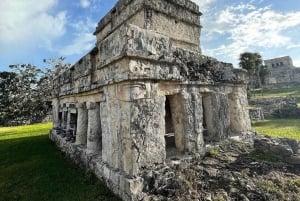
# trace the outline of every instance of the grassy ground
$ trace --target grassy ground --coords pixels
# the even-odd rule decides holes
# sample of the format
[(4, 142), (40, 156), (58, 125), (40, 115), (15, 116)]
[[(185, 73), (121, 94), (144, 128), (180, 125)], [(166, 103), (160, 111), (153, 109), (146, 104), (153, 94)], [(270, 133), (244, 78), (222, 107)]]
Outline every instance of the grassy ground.
[(65, 159), (61, 153), (48, 139), (48, 132), (53, 125), (49, 124), (39, 124), (31, 126), (9, 127), (11, 128), (0, 127), (0, 201), (120, 201), (120, 199), (114, 196), (101, 181), (97, 180), (93, 175), (78, 168), (70, 161)]
[(277, 119), (273, 118), (275, 119), (267, 119), (260, 121), (255, 122), (253, 123), (253, 127), (258, 133), (270, 136), (277, 137), (285, 137), (300, 140), (300, 119)]
[[(262, 121), (258, 121), (253, 123), (253, 128), (258, 132), (269, 136), (278, 137), (285, 137), (292, 138), (300, 140), (300, 119), (292, 119), (288, 118), (290, 119), (267, 119)], [(286, 97), (288, 96), (295, 97), (298, 106), (300, 109), (300, 87), (296, 87), (294, 88), (272, 89), (268, 89), (258, 90), (253, 94), (251, 98), (263, 98), (282, 97)]]

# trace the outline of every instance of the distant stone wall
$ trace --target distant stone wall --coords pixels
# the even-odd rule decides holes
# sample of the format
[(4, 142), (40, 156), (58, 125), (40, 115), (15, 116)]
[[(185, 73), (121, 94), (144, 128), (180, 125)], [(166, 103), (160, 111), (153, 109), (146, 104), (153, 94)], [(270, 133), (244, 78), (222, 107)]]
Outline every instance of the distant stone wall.
[(296, 117), (300, 116), (300, 113), (296, 103), (295, 98), (263, 98), (261, 99), (253, 99), (249, 101), (249, 105), (260, 108), (262, 108), (263, 113), (264, 117)]
[(249, 108), (249, 114), (251, 121), (255, 121), (262, 120), (264, 119), (264, 115), (263, 108), (259, 107), (251, 107), (253, 108)]

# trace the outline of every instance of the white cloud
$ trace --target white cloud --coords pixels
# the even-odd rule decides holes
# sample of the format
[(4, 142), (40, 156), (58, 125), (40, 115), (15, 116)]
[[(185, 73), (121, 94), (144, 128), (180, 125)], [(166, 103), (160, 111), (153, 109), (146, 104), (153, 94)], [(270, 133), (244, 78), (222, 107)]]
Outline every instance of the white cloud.
[(97, 23), (93, 21), (89, 18), (84, 19), (86, 20), (82, 20), (75, 23), (71, 24), (71, 26), (74, 30), (75, 33), (74, 38), (71, 42), (71, 43), (59, 49), (59, 53), (62, 55), (67, 56), (77, 54), (79, 55), (84, 53), (90, 50), (94, 47), (96, 38), (93, 34), (92, 34), (95, 28)]
[(63, 11), (53, 14), (50, 12), (57, 4), (59, 0), (43, 0), (42, 2), (39, 0), (13, 0), (1, 0), (0, 5), (1, 10), (0, 15), (0, 44), (19, 45), (38, 44), (44, 40), (45, 38), (50, 39), (56, 38), (62, 36), (66, 31), (65, 27), (67, 21), (66, 12)]
[(191, 0), (194, 2), (199, 5), (200, 11), (205, 11), (208, 7), (208, 6), (214, 2), (216, 1), (214, 0)]
[(230, 6), (218, 13), (211, 16), (204, 22), (204, 33), (202, 38), (213, 40), (215, 38), (223, 37), (223, 44), (216, 48), (204, 51), (212, 54), (212, 56), (228, 56), (236, 60), (241, 52), (248, 51), (258, 51), (265, 48), (271, 49), (279, 47), (284, 48), (289, 47), (287, 46), (293, 47), (294, 40), (285, 33), (288, 29), (300, 26), (300, 12), (294, 12), (284, 13), (273, 11), (270, 7), (258, 8), (250, 4), (238, 4), (240, 5)]
[(300, 60), (293, 60), (293, 62), (294, 66), (299, 67), (300, 67)]
[(91, 2), (88, 0), (80, 0), (80, 4), (83, 8), (87, 8), (91, 6)]
[(292, 44), (288, 46), (287, 45), (287, 49), (289, 49), (300, 48), (300, 44)]
[(80, 55), (90, 50), (94, 47), (95, 41), (95, 40), (94, 36), (90, 33), (80, 33), (73, 39), (72, 43), (66, 46), (59, 51), (61, 55), (68, 56), (73, 55), (75, 54)]

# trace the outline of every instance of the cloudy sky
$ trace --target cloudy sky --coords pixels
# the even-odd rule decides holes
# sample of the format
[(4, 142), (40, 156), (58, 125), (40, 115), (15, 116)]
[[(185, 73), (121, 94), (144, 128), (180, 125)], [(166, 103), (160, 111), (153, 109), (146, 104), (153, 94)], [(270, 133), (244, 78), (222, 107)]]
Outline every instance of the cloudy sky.
[[(67, 62), (74, 63), (90, 50), (95, 44), (95, 38), (92, 34), (98, 22), (113, 6), (117, 0), (75, 0), (71, 1), (61, 0), (0, 0), (0, 71), (7, 70), (10, 64), (30, 63), (43, 67), (42, 59), (55, 58), (62, 56), (66, 57)], [(300, 67), (300, 0), (245, 0), (241, 1), (233, 0), (193, 0), (198, 4), (203, 14), (201, 21), (203, 27), (201, 37), (201, 46), (204, 54), (214, 57), (222, 61), (233, 63), (237, 68), (239, 54), (246, 51), (251, 51), (258, 52), (266, 59), (288, 55), (292, 57), (296, 66)]]

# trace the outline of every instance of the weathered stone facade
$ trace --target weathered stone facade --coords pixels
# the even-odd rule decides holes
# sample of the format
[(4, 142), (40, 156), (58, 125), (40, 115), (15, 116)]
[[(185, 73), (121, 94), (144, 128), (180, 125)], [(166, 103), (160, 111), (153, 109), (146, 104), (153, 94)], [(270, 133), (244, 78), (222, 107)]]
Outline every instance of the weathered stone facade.
[(283, 88), (297, 86), (300, 84), (300, 68), (295, 67), (293, 64), (292, 58), (288, 56), (284, 56), (286, 57), (282, 57), (266, 60), (264, 60), (264, 63), (268, 68), (270, 72), (269, 76), (266, 79), (265, 87), (270, 88)]
[(139, 0), (120, 0), (115, 6), (99, 23), (94, 34), (98, 37), (96, 47), (68, 70), (59, 75), (54, 81), (53, 102), (54, 127), (50, 137), (57, 145), (73, 159), (94, 172), (99, 177), (103, 178), (111, 189), (125, 200), (142, 200), (146, 193), (144, 187), (144, 179), (141, 172), (165, 161), (176, 154), (181, 156), (191, 154), (201, 154), (205, 149), (205, 144), (222, 141), (232, 135), (239, 135), (251, 129), (247, 104), (246, 85), (245, 80), (246, 72), (241, 69), (233, 69), (231, 64), (223, 63), (201, 54), (199, 37), (201, 28), (200, 21), (201, 14), (197, 5), (189, 0), (161, 0), (157, 1)]

